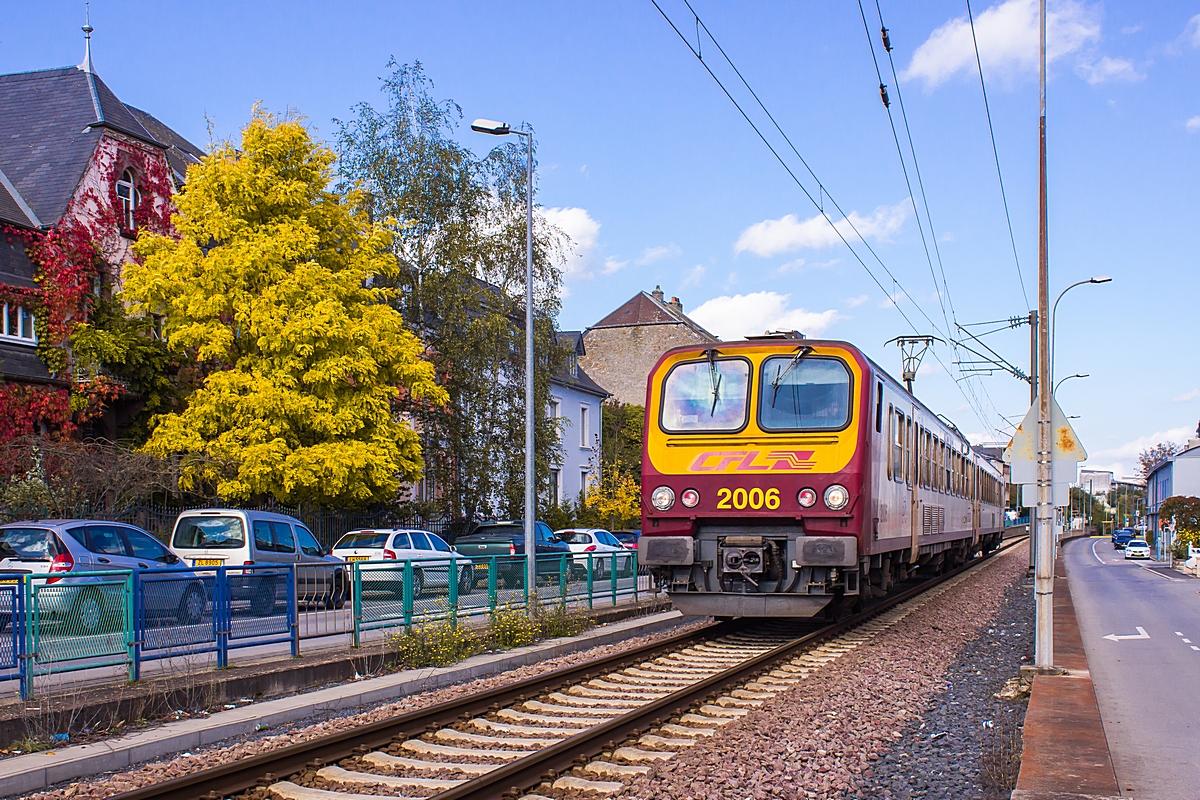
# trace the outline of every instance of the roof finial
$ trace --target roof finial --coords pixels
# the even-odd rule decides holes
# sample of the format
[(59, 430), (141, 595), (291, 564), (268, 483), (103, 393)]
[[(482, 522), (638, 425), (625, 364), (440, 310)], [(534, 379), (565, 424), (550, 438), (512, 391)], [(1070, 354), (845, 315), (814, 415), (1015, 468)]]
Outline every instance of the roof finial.
[(91, 35), (94, 29), (90, 24), (90, 3), (85, 3), (85, 25), (81, 28), (85, 35), (85, 58), (78, 68), (87, 73), (94, 73), (90, 44)]

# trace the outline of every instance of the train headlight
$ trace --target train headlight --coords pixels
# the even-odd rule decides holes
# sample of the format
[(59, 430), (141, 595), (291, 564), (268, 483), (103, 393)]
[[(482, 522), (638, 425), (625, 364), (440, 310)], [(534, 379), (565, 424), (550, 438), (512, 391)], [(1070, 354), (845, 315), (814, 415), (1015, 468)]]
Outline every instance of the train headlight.
[(667, 486), (660, 486), (653, 491), (650, 498), (652, 504), (658, 511), (667, 511), (674, 505), (675, 499), (675, 495), (672, 489)]
[(697, 490), (690, 488), (683, 491), (680, 496), (680, 500), (683, 505), (689, 509), (697, 506), (700, 500), (700, 496)]
[(815, 490), (811, 488), (803, 488), (798, 492), (797, 499), (800, 506), (804, 508), (811, 508), (816, 502), (817, 498), (817, 494)]
[(848, 491), (841, 485), (835, 484), (828, 487), (824, 493), (824, 504), (831, 510), (839, 510), (843, 508), (847, 505), (849, 498)]

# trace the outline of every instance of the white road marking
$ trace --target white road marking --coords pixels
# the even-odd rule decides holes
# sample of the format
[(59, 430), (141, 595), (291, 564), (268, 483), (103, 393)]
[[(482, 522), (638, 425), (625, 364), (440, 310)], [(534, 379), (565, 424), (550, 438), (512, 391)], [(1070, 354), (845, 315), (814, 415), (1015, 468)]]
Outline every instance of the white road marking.
[(1191, 644), (1192, 643), (1190, 639), (1186, 638), (1182, 638), (1181, 642), (1182, 641), (1184, 643)]
[(1179, 578), (1180, 579), (1173, 578), (1155, 570), (1144, 566), (1139, 568), (1152, 574), (1169, 581), (1180, 581), (1185, 579)]
[(1176, 630), (1175, 635), (1179, 636), (1183, 636), (1182, 632), (1177, 631)]
[(1103, 637), (1108, 640), (1114, 641), (1128, 640), (1147, 639), (1151, 638), (1144, 628), (1135, 625), (1136, 634), (1130, 635), (1125, 635), (1109, 634)]
[(1096, 547), (1097, 541), (1094, 541), (1091, 549), (1095, 558), (1102, 564), (1106, 564), (1107, 562), (1100, 558), (1096, 552)]
[(1195, 651), (1200, 651), (1200, 647), (1198, 647), (1194, 645), (1192, 645), (1191, 648), (1192, 649)]

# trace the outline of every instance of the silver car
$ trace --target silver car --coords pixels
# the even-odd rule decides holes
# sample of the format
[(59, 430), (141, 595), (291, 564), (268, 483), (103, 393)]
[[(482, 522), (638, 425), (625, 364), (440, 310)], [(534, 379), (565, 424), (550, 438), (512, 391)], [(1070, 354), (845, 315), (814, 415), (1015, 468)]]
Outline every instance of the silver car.
[[(94, 634), (124, 624), (122, 576), (78, 575), (84, 573), (118, 570), (151, 570), (185, 566), (179, 556), (144, 530), (125, 523), (89, 520), (37, 520), (0, 525), (0, 581), (15, 581), (19, 575), (48, 577), (34, 579), (33, 595), (36, 612), (72, 622), (80, 634)], [(210, 598), (200, 577), (189, 570), (148, 575), (139, 582), (141, 597), (135, 598), (147, 616), (173, 618), (181, 625), (194, 624), (205, 615)]]
[(1132, 539), (1125, 544), (1124, 553), (1125, 560), (1134, 559), (1151, 559), (1151, 550), (1146, 540)]

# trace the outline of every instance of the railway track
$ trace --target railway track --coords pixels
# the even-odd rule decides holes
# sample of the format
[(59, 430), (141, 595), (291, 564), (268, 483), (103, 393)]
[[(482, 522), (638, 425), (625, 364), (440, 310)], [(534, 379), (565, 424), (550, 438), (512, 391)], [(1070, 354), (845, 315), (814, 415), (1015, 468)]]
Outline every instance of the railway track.
[[(625, 782), (698, 742), (806, 678), (811, 672), (853, 650), (951, 587), (983, 558), (889, 597), (856, 615), (822, 627), (810, 621), (748, 625), (720, 623), (589, 663), (568, 668), (338, 734), (327, 736), (120, 795), (117, 800), (185, 800), (242, 797), (251, 800), (360, 800), (377, 797), (453, 800), (504, 798), (533, 800), (582, 793), (599, 797), (620, 791)], [(1009, 540), (998, 552), (1003, 552), (1019, 540)]]

